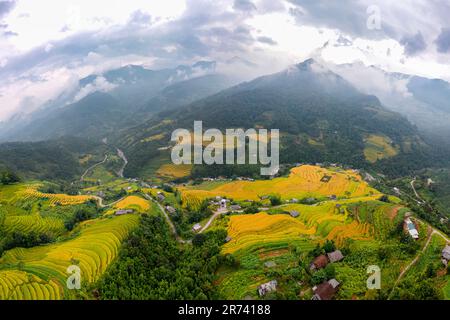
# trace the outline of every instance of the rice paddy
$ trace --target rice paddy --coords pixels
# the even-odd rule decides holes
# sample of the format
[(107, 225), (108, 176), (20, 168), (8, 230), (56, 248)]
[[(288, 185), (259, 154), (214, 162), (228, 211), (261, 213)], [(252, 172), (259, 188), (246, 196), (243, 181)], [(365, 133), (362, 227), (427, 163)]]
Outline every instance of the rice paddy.
[(203, 199), (218, 196), (223, 196), (237, 200), (259, 200), (261, 196), (273, 194), (280, 194), (282, 199), (301, 198), (309, 197), (324, 198), (333, 195), (344, 198), (369, 196), (380, 193), (371, 187), (356, 173), (350, 170), (346, 171), (331, 170), (311, 165), (305, 165), (291, 169), (290, 177), (281, 177), (270, 180), (250, 181), (234, 181), (220, 185), (210, 190), (202, 190), (186, 187), (180, 188), (187, 202), (189, 202), (190, 197)]
[(26, 249), (18, 248), (6, 252), (0, 260), (0, 300), (10, 299), (17, 300), (45, 299), (49, 300), (73, 298), (75, 293), (67, 289), (66, 282), (68, 277), (67, 268), (72, 265), (77, 265), (81, 270), (81, 279), (83, 287), (96, 281), (117, 256), (121, 243), (137, 224), (139, 218), (136, 214), (118, 217), (89, 221), (82, 224), (74, 233), (74, 238), (58, 243)]

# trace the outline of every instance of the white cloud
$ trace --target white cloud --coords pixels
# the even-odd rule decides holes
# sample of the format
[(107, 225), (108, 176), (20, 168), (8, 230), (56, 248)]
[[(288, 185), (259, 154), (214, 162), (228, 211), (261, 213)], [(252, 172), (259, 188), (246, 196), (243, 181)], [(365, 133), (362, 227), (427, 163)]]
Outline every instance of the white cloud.
[(114, 84), (107, 81), (104, 77), (100, 76), (98, 77), (97, 77), (93, 83), (89, 84), (82, 88), (81, 89), (76, 95), (73, 102), (79, 101), (80, 100), (90, 94), (94, 92), (108, 92), (112, 90), (118, 86)]

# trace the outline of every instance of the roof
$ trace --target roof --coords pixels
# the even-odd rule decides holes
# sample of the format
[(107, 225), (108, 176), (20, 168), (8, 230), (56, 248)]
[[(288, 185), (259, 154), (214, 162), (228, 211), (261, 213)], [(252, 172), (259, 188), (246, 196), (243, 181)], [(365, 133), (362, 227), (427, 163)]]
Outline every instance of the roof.
[(276, 265), (277, 264), (273, 261), (268, 261), (264, 263), (264, 266), (268, 268), (275, 267)]
[(166, 210), (170, 213), (175, 213), (176, 211), (176, 209), (170, 206), (166, 206)]
[(339, 250), (334, 250), (336, 251), (327, 254), (328, 258), (331, 263), (341, 261), (344, 257), (341, 251)]
[(447, 259), (445, 260), (450, 260), (450, 245), (445, 245), (447, 246), (443, 249), (442, 254), (443, 258)]
[(195, 231), (201, 229), (201, 225), (198, 223), (194, 225), (192, 229)]
[(122, 215), (130, 213), (133, 213), (133, 210), (131, 209), (123, 209), (121, 210), (117, 210), (115, 213), (115, 215)]
[(258, 292), (260, 296), (264, 296), (267, 293), (272, 291), (276, 291), (277, 284), (277, 280), (273, 280), (258, 286)]
[(315, 300), (331, 300), (336, 292), (337, 292), (337, 286), (332, 286), (336, 284), (333, 280), (331, 284), (329, 280), (329, 282), (324, 282), (317, 286), (314, 291), (314, 295), (312, 299)]
[(330, 279), (328, 282), (335, 290), (340, 284), (337, 280), (333, 278), (334, 279)]
[(293, 217), (298, 217), (299, 216), (299, 212), (294, 210), (290, 211), (289, 214)]
[(328, 263), (328, 260), (326, 256), (324, 255), (320, 255), (313, 260), (312, 264), (318, 269), (324, 268)]

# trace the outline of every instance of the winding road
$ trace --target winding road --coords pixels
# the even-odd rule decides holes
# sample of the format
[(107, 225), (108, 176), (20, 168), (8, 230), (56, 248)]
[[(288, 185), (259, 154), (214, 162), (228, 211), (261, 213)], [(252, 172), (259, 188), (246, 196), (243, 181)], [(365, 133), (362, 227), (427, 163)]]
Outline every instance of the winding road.
[(84, 181), (85, 176), (87, 175), (89, 171), (100, 165), (105, 163), (107, 161), (108, 157), (107, 153), (102, 161), (95, 164), (91, 166), (87, 169), (86, 170), (82, 175), (80, 179), (81, 182)]
[(172, 233), (175, 237), (178, 242), (184, 244), (188, 243), (192, 243), (192, 241), (190, 240), (185, 240), (181, 238), (177, 232), (175, 225), (174, 225), (166, 211), (162, 205), (150, 196), (149, 195), (144, 193), (143, 195), (146, 199), (155, 203), (159, 208), (163, 214), (167, 222), (168, 223)]
[(199, 232), (199, 233), (203, 233), (211, 224), (217, 217), (228, 212), (228, 210), (216, 210), (208, 221), (202, 228)]

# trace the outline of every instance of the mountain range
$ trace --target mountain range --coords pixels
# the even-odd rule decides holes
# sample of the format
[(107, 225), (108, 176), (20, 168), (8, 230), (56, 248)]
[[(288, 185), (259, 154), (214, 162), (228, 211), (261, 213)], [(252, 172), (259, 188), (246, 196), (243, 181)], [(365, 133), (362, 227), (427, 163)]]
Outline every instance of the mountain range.
[[(31, 114), (19, 116), (0, 127), (0, 138), (4, 141), (40, 141), (71, 136), (81, 137), (96, 142), (104, 138), (125, 150), (130, 161), (125, 173), (130, 176), (148, 175), (162, 161), (169, 161), (170, 133), (177, 128), (192, 128), (194, 120), (202, 120), (205, 127), (222, 129), (231, 128), (256, 128), (281, 129), (281, 163), (310, 162), (338, 162), (360, 167), (370, 167), (391, 174), (403, 174), (424, 166), (445, 164), (449, 154), (447, 148), (438, 145), (429, 133), (434, 122), (433, 135), (437, 136), (449, 129), (450, 109), (446, 102), (450, 96), (450, 84), (444, 81), (396, 73), (388, 73), (374, 67), (365, 67), (361, 64), (331, 65), (310, 59), (277, 73), (259, 77), (251, 81), (239, 83), (237, 79), (217, 72), (215, 62), (201, 61), (189, 66), (179, 66), (172, 69), (149, 70), (141, 66), (129, 66), (82, 78), (78, 85)], [(358, 75), (362, 71), (373, 75), (368, 83), (358, 83)]]

